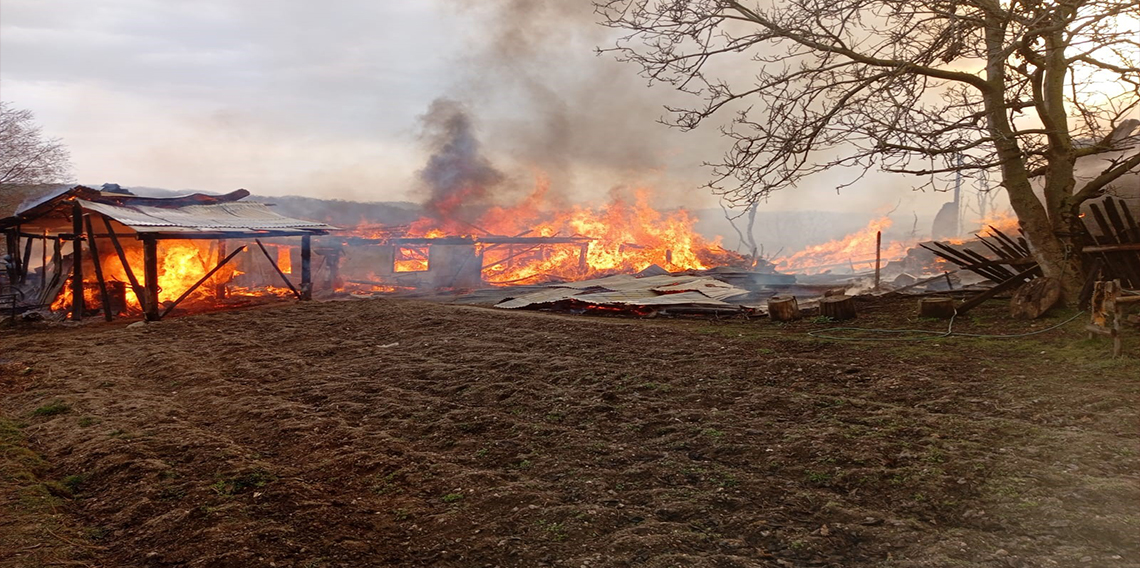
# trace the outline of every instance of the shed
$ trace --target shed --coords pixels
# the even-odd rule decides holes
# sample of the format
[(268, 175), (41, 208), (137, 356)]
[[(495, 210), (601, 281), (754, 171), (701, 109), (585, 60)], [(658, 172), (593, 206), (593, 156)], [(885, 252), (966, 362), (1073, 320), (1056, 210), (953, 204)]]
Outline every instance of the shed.
[[(298, 290), (279, 269), (278, 273), (299, 299), (311, 299), (311, 236), (324, 235), (334, 228), (324, 223), (285, 217), (274, 212), (265, 203), (241, 201), (250, 194), (243, 188), (224, 195), (193, 194), (169, 198), (140, 197), (120, 190), (103, 191), (80, 186), (63, 186), (19, 207), (13, 216), (0, 219), (0, 231), (5, 232), (7, 250), (11, 252), (10, 279), (29, 304), (51, 302), (70, 277), (71, 317), (79, 320), (84, 314), (84, 284), (97, 283), (104, 314), (108, 321), (113, 314), (104, 272), (110, 259), (117, 257), (116, 267), (122, 271), (147, 320), (159, 320), (229, 262), (245, 245), (227, 254), (226, 242), (231, 240), (254, 241), (269, 261), (273, 261), (260, 239), (300, 236), (301, 260), (301, 281)], [(175, 240), (210, 240), (216, 256), (208, 262), (201, 258), (201, 277), (165, 308), (159, 304), (159, 242)], [(124, 249), (141, 242), (142, 279), (137, 278), (137, 260), (134, 267)], [(38, 261), (38, 279), (29, 279), (30, 267)], [(39, 243), (40, 259), (32, 259), (33, 244)], [(49, 242), (54, 250), (49, 268)], [(85, 266), (92, 268), (95, 277), (85, 270)]]

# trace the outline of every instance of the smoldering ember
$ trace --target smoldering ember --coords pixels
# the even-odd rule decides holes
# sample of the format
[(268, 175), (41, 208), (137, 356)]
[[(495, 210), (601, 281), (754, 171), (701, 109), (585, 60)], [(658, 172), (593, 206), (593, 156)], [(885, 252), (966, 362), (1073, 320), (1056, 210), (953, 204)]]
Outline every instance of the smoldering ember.
[(4, 6), (0, 116), (0, 566), (546, 567), (1140, 567), (1140, 83), (1140, 16), (1133, 2), (1087, 4), (720, 2), (486, 2), (445, 9), (435, 3), (343, 3), (334, 10), (276, 6), (274, 16), (208, 3), (189, 11), (140, 2), (128, 11), (63, 0), (62, 7)]

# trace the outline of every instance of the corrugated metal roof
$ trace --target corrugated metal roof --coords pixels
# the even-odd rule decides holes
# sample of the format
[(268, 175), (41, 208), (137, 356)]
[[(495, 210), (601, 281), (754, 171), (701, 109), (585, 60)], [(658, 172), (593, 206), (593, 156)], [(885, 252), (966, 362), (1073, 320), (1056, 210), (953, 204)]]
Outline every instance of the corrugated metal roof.
[(724, 299), (749, 293), (747, 291), (714, 279), (700, 276), (682, 276), (666, 275), (638, 278), (628, 275), (617, 275), (599, 279), (555, 284), (549, 288), (505, 300), (495, 306), (500, 308), (513, 309), (571, 300), (595, 305), (692, 306), (731, 307)]
[(133, 206), (120, 206), (81, 200), (83, 208), (101, 213), (133, 229), (145, 232), (164, 229), (200, 231), (267, 230), (310, 229), (325, 230), (333, 228), (328, 224), (285, 217), (273, 212), (264, 203), (250, 202), (236, 202), (205, 205), (191, 205), (174, 208), (167, 208), (137, 205)]

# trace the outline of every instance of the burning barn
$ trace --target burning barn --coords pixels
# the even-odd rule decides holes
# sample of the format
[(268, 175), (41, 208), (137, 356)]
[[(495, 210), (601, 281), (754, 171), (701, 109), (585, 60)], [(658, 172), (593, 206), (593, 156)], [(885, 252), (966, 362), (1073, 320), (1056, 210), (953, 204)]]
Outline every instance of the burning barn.
[[(312, 237), (329, 233), (330, 225), (280, 216), (263, 203), (242, 201), (250, 193), (243, 189), (219, 196), (196, 194), (172, 198), (141, 197), (114, 188), (102, 191), (82, 186), (63, 187), (19, 208), (14, 215), (0, 220), (11, 259), (6, 274), (17, 303), (26, 307), (50, 306), (53, 311), (67, 313), (74, 319), (101, 313), (109, 321), (113, 316), (142, 313), (147, 320), (158, 320), (177, 307), (210, 307), (234, 301), (235, 297), (290, 294), (304, 300), (312, 295)], [(299, 280), (296, 286), (290, 274), (298, 273)]]

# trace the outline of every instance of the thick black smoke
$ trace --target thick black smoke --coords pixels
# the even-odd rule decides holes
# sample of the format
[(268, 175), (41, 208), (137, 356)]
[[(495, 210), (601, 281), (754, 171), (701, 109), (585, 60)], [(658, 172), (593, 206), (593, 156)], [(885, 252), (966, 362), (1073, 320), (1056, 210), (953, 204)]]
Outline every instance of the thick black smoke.
[(493, 192), (506, 178), (482, 153), (472, 120), (465, 107), (456, 101), (444, 97), (432, 102), (427, 113), (421, 117), (424, 138), (429, 147), (431, 154), (425, 167), (417, 175), (429, 193), (424, 206), (430, 214), (443, 220), (469, 218), (486, 207)]

